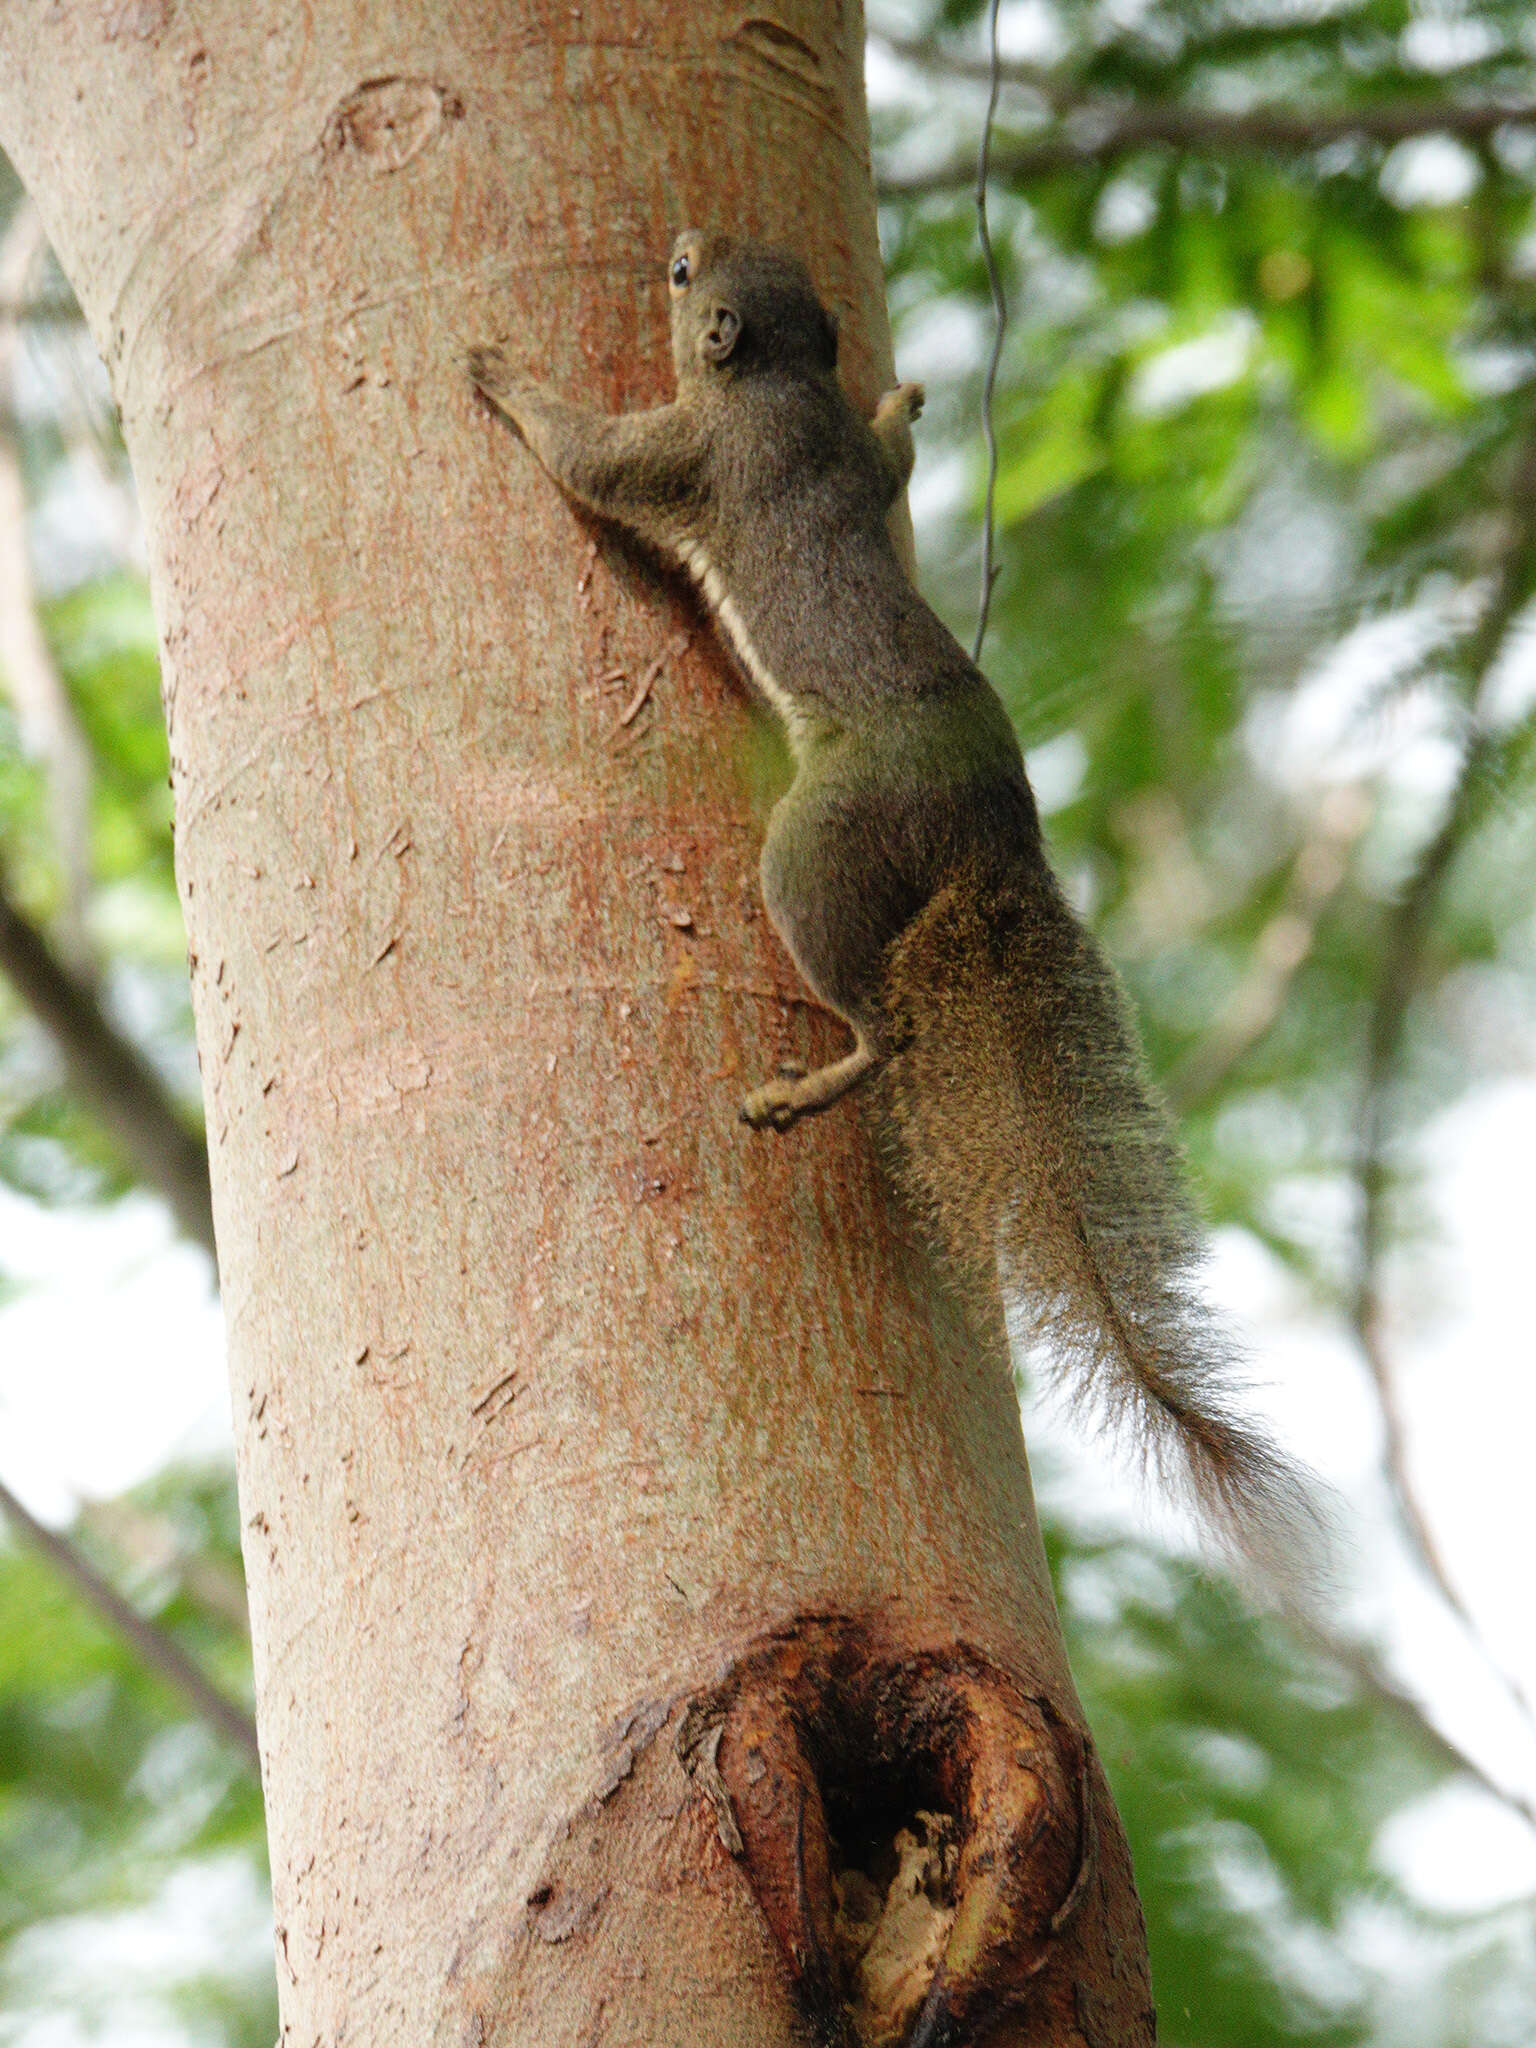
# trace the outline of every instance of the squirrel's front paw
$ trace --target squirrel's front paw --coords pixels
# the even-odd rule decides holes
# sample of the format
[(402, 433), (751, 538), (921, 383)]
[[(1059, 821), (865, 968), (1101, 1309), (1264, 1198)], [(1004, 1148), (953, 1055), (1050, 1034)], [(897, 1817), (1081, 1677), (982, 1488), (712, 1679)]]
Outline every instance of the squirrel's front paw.
[(483, 394), (494, 400), (506, 395), (518, 381), (503, 350), (495, 346), (476, 346), (466, 351), (465, 362), (471, 380)]
[(479, 346), (466, 351), (465, 362), (469, 376), (481, 395), (524, 441), (529, 440), (529, 423), (537, 420), (547, 395), (539, 381), (514, 369), (500, 346)]
[(907, 381), (882, 396), (877, 409), (877, 419), (904, 418), (909, 424), (921, 416), (925, 401), (925, 387), (919, 382)]
[(800, 1072), (781, 1072), (778, 1077), (754, 1090), (743, 1100), (740, 1112), (741, 1121), (756, 1129), (770, 1128), (780, 1131), (788, 1130), (803, 1113), (798, 1083), (804, 1077)]

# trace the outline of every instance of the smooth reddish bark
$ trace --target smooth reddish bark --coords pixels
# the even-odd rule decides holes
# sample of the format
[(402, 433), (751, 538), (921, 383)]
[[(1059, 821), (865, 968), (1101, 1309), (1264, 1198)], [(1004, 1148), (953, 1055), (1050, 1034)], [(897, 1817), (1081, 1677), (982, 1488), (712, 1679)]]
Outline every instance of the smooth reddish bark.
[(780, 1142), (737, 1127), (738, 1094), (785, 1055), (824, 1056), (838, 1033), (806, 1000), (758, 908), (755, 871), (768, 749), (689, 597), (581, 522), (470, 398), (461, 349), (494, 337), (555, 385), (615, 409), (668, 391), (661, 260), (678, 225), (728, 226), (793, 242), (843, 316), (846, 381), (869, 404), (889, 378), (854, 6), (810, 0), (749, 16), (727, 6), (362, 4), (331, 10), (127, 0), (0, 15), (0, 137), (34, 192), (113, 373), (150, 535), (230, 1349), (269, 1810), (286, 2042), (769, 2044), (839, 2036), (834, 1869), (856, 1827), (895, 1829), (907, 1794), (949, 1803), (956, 1840), (992, 1843), (990, 1875), (966, 1878), (945, 1964), (954, 1994), (928, 2040), (1150, 2041), (1139, 1920), (1118, 1829), (1066, 1675), (1006, 1369), (935, 1302), (921, 1254), (893, 1218), (851, 1105)]

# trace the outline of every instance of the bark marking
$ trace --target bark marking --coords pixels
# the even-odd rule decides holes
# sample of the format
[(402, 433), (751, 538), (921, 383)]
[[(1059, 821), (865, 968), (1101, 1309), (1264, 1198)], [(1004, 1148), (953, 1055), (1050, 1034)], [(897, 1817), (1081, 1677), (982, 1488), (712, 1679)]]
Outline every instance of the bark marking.
[(326, 126), (322, 147), (328, 155), (359, 154), (370, 172), (382, 174), (400, 170), (434, 141), (447, 123), (463, 117), (463, 100), (440, 85), (423, 78), (388, 76), (367, 80), (338, 104)]

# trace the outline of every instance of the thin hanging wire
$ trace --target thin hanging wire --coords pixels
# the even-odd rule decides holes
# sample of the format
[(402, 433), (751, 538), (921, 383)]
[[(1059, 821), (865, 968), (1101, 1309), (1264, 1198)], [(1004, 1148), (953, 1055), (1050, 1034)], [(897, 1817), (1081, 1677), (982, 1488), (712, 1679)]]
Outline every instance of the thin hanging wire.
[(998, 468), (998, 452), (993, 416), (994, 393), (1007, 326), (1008, 310), (990, 233), (987, 198), (992, 134), (1000, 87), (999, 22), (1000, 0), (990, 0), (988, 23), (989, 47), (989, 97), (979, 146), (975, 195), (979, 242), (985, 264), (994, 312), (994, 334), (982, 392), (981, 423), (987, 454), (987, 468), (982, 541), (981, 584), (972, 659), (979, 662), (988, 624), (993, 585), (998, 572), (994, 560), (995, 499)]

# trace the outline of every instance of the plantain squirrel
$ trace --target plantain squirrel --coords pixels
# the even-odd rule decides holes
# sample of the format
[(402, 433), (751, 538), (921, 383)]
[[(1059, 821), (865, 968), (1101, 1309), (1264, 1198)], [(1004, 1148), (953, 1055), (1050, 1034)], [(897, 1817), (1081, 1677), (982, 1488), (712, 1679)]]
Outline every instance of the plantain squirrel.
[(798, 259), (743, 240), (685, 232), (668, 263), (676, 402), (615, 418), (564, 402), (489, 347), (470, 352), (470, 377), (565, 493), (688, 572), (758, 694), (785, 725), (796, 773), (771, 815), (760, 864), (765, 907), (808, 985), (853, 1031), (852, 1050), (810, 1074), (786, 1069), (744, 1099), (745, 1122), (782, 1131), (871, 1080), (905, 1191), (958, 1265), (1001, 1289), (1010, 1320), (1108, 1419), (1125, 1421), (1156, 1475), (1191, 1491), (1225, 1537), (1270, 1579), (1283, 1583), (1311, 1512), (1308, 1493), (1284, 1458), (1233, 1412), (1230, 1355), (1197, 1289), (1201, 1246), (1173, 1138), (1145, 1083), (1138, 1045), (1114, 973), (1067, 905), (1050, 867), (1017, 739), (999, 697), (911, 584), (891, 541), (886, 517), (910, 477), (921, 387), (902, 383), (864, 421), (836, 380), (837, 330)]

